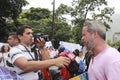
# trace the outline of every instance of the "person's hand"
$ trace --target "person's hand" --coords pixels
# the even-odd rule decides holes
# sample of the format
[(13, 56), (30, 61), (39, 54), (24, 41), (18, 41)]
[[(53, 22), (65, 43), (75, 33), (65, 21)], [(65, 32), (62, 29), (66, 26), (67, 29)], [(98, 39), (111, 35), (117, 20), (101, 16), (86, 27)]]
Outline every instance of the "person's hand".
[(55, 58), (55, 65), (58, 67), (65, 67), (69, 65), (71, 61), (68, 57), (57, 57), (59, 58)]
[(41, 37), (37, 39), (38, 44), (37, 42), (37, 44), (39, 49), (43, 49), (45, 45), (45, 41), (43, 37), (42, 39)]

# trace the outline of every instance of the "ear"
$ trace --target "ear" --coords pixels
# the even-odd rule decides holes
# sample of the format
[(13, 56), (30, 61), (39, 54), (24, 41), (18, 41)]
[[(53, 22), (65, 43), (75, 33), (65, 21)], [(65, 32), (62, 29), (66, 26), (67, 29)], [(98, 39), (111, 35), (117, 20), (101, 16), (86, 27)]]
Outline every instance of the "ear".
[(22, 35), (18, 35), (18, 39), (21, 39)]
[(94, 33), (94, 37), (98, 37), (98, 35), (99, 37), (98, 32), (95, 31)]

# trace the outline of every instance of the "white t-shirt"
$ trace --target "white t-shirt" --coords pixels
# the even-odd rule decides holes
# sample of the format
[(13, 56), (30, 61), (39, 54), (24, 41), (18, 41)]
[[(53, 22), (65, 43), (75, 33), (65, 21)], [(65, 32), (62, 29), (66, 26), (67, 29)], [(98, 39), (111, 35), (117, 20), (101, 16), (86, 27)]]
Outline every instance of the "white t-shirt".
[[(28, 48), (26, 49), (23, 45), (19, 45), (12, 48), (11, 48), (11, 50), (10, 50), (10, 56), (13, 65), (16, 59), (18, 59), (18, 58), (23, 56), (26, 57), (26, 58), (28, 61), (33, 60), (33, 57), (35, 59), (34, 53), (33, 52), (32, 53), (30, 48), (29, 49)], [(26, 72), (25, 74), (23, 70), (21, 70), (21, 69), (14, 65), (14, 70), (17, 74), (21, 74), (20, 76), (24, 78), (24, 80), (38, 80), (38, 72), (35, 72), (33, 71), (33, 72)], [(28, 52), (27, 49), (30, 51)], [(21, 74), (21, 73), (24, 73), (24, 74)], [(30, 55), (30, 54), (32, 54)], [(30, 53), (29, 53), (30, 52)], [(32, 56), (31, 56), (32, 55)]]
[(3, 58), (0, 65), (6, 67), (7, 67), (6, 62), (8, 60), (8, 56), (9, 52), (5, 53), (0, 53), (0, 56), (3, 57)]
[(109, 47), (103, 51), (96, 56), (92, 59), (91, 60), (88, 71), (89, 79), (90, 80), (119, 80), (120, 76), (120, 53), (115, 49), (111, 47)]

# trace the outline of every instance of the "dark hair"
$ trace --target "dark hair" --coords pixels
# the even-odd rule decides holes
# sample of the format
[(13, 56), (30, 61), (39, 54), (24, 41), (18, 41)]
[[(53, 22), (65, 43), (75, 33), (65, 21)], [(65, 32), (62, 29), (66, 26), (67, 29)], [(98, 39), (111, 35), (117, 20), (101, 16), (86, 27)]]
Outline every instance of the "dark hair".
[(11, 32), (13, 33), (9, 33), (9, 36), (11, 36), (15, 39), (18, 39), (16, 32)]
[(23, 33), (24, 33), (26, 28), (32, 29), (31, 28), (30, 26), (25, 26), (27, 25), (19, 27), (19, 29), (18, 29), (16, 34), (19, 35), (23, 35)]
[(81, 52), (77, 49), (76, 49), (72, 52), (77, 56), (79, 56), (79, 52)]
[(58, 49), (59, 54), (60, 53), (64, 51), (65, 49), (65, 47), (61, 47), (59, 48)]
[(52, 41), (52, 46), (53, 44), (54, 49), (58, 49), (60, 45), (59, 43), (61, 42), (58, 40), (54, 40), (56, 41)]
[(6, 47), (4, 46), (8, 46), (8, 52), (10, 49), (11, 48), (7, 45), (3, 45), (1, 48), (1, 52), (4, 53), (5, 52), (4, 48)]

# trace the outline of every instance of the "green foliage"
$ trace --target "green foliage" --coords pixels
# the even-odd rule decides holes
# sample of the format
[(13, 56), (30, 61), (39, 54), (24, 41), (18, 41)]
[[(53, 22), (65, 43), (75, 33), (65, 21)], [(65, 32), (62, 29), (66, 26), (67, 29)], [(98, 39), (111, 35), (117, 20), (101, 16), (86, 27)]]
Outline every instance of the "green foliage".
[(21, 13), (22, 9), (22, 7), (28, 4), (26, 0), (0, 0), (0, 41), (5, 42), (6, 42), (7, 37), (8, 33), (10, 33), (12, 31), (16, 30), (16, 27), (18, 23), (17, 18), (20, 13)]
[(79, 25), (74, 27), (73, 26), (72, 32), (74, 41), (77, 43), (80, 43), (82, 41), (80, 40), (82, 35), (81, 36), (82, 27), (79, 27)]
[(109, 17), (113, 15), (111, 14), (114, 14), (114, 8), (105, 7), (104, 10), (103, 8), (99, 14), (92, 13), (94, 14), (92, 16), (94, 20), (99, 20), (103, 22), (107, 29), (107, 30), (111, 28), (110, 27), (107, 23), (106, 21), (111, 22), (112, 22), (112, 19)]
[[(25, 11), (22, 13), (21, 14), (19, 17), (19, 19), (18, 19), (21, 24), (33, 26), (32, 27), (35, 33), (39, 32), (42, 33), (49, 35), (50, 40), (52, 36), (52, 16), (49, 10), (48, 9), (40, 8), (31, 8), (27, 11)], [(71, 34), (71, 26), (70, 26), (64, 21), (58, 18), (58, 16), (55, 16), (55, 25), (53, 30), (54, 34), (53, 33), (54, 37), (53, 35), (54, 40), (58, 40), (69, 41)]]
[[(73, 17), (72, 24), (75, 25), (80, 26), (78, 27), (83, 27), (84, 22), (89, 19), (90, 19), (90, 16), (93, 21), (94, 20), (98, 20), (102, 21), (106, 26), (108, 30), (110, 28), (106, 21), (111, 22), (113, 21), (110, 19), (110, 17), (113, 13), (114, 15), (114, 8), (105, 7), (102, 9), (101, 10), (101, 6), (107, 6), (107, 1), (105, 0), (73, 0), (72, 5), (73, 7), (71, 8), (73, 8), (71, 12), (71, 16)], [(79, 30), (76, 29), (76, 33), (82, 32), (81, 31), (81, 29)], [(80, 38), (81, 40), (81, 36), (76, 36), (79, 37), (75, 39), (79, 39), (77, 41), (78, 43)], [(91, 16), (89, 15), (89, 18), (88, 15), (88, 14), (92, 14), (91, 15)], [(80, 35), (83, 33), (78, 34)]]
[[(40, 8), (32, 8), (34, 7), (30, 8), (29, 10), (25, 11), (22, 13), (20, 15), (18, 19), (21, 24), (24, 25), (30, 25), (33, 29), (35, 33), (40, 32), (46, 34), (51, 34), (51, 27), (52, 29), (51, 24), (52, 20), (51, 19), (50, 11), (48, 9)], [(50, 36), (51, 38), (51, 35)]]
[[(73, 3), (73, 11), (71, 12), (71, 16), (75, 18), (75, 20), (73, 22), (80, 19), (85, 20), (89, 18), (87, 18), (89, 13), (91, 13), (91, 17), (95, 20), (99, 20), (97, 19), (101, 18), (99, 19), (103, 21), (103, 17), (104, 19), (105, 20), (112, 21), (110, 20), (110, 16), (114, 13), (114, 8), (106, 7), (105, 7), (102, 9), (99, 7), (103, 6), (107, 6), (107, 2), (104, 0), (76, 0), (78, 1), (73, 0), (72, 5)], [(77, 24), (79, 23), (75, 23), (73, 24)]]
[(48, 9), (42, 8), (37, 8), (31, 7), (33, 8), (29, 8), (31, 9), (23, 14), (25, 15), (21, 17), (24, 18), (26, 18), (30, 20), (39, 20), (45, 18), (50, 18), (50, 11)]
[(54, 35), (54, 39), (56, 40), (65, 41), (69, 41), (71, 37), (72, 33), (71, 35), (71, 26), (69, 26), (66, 22), (62, 22), (58, 21), (60, 22), (55, 22)]
[(120, 45), (120, 40), (118, 42), (117, 40), (114, 44), (113, 42), (113, 47), (117, 49)]
[(7, 17), (5, 18), (10, 17), (12, 17), (12, 19), (16, 19), (19, 14), (22, 10), (22, 7), (26, 5), (27, 4), (28, 4), (26, 0), (0, 0), (1, 5), (0, 6), (0, 17)]
[(110, 45), (112, 45), (111, 40), (107, 40), (107, 44)]
[[(55, 23), (53, 31), (54, 35), (53, 38), (57, 40), (68, 41), (74, 42), (76, 43), (80, 43), (81, 36), (82, 32), (82, 28), (85, 21), (85, 20), (90, 19), (89, 17), (88, 19), (88, 14), (92, 14), (91, 15), (91, 19), (97, 20), (101, 20), (106, 26), (108, 30), (110, 28), (106, 21), (111, 22), (113, 21), (110, 18), (110, 17), (114, 12), (114, 8), (105, 7), (102, 9), (100, 8), (102, 5), (107, 6), (107, 4), (106, 0), (73, 0), (72, 5), (73, 6), (69, 6), (62, 4), (58, 7), (55, 12), (55, 16), (54, 23)], [(0, 0), (1, 6), (0, 4), (0, 36), (3, 39), (4, 36), (8, 36), (6, 35), (11, 31), (16, 31), (17, 27), (17, 26), (22, 25), (29, 25), (33, 27), (34, 32), (41, 32), (45, 34), (48, 34), (51, 39), (52, 35), (52, 13), (48, 9), (42, 8), (35, 8), (33, 7), (28, 10), (26, 10), (21, 13), (22, 9), (22, 7), (28, 4), (26, 0)], [(72, 20), (71, 20), (73, 27), (71, 27), (67, 22), (67, 18), (63, 16), (66, 15), (70, 15)], [(5, 34), (3, 35), (1, 35), (1, 34)], [(96, 12), (97, 10), (97, 14)]]
[(111, 40), (107, 40), (107, 44), (117, 49), (118, 49), (118, 48), (120, 45), (120, 40), (119, 40), (115, 42), (111, 42)]
[(62, 17), (64, 14), (69, 14), (71, 12), (72, 8), (66, 5), (62, 4), (57, 8), (55, 15), (56, 13), (56, 16)]

